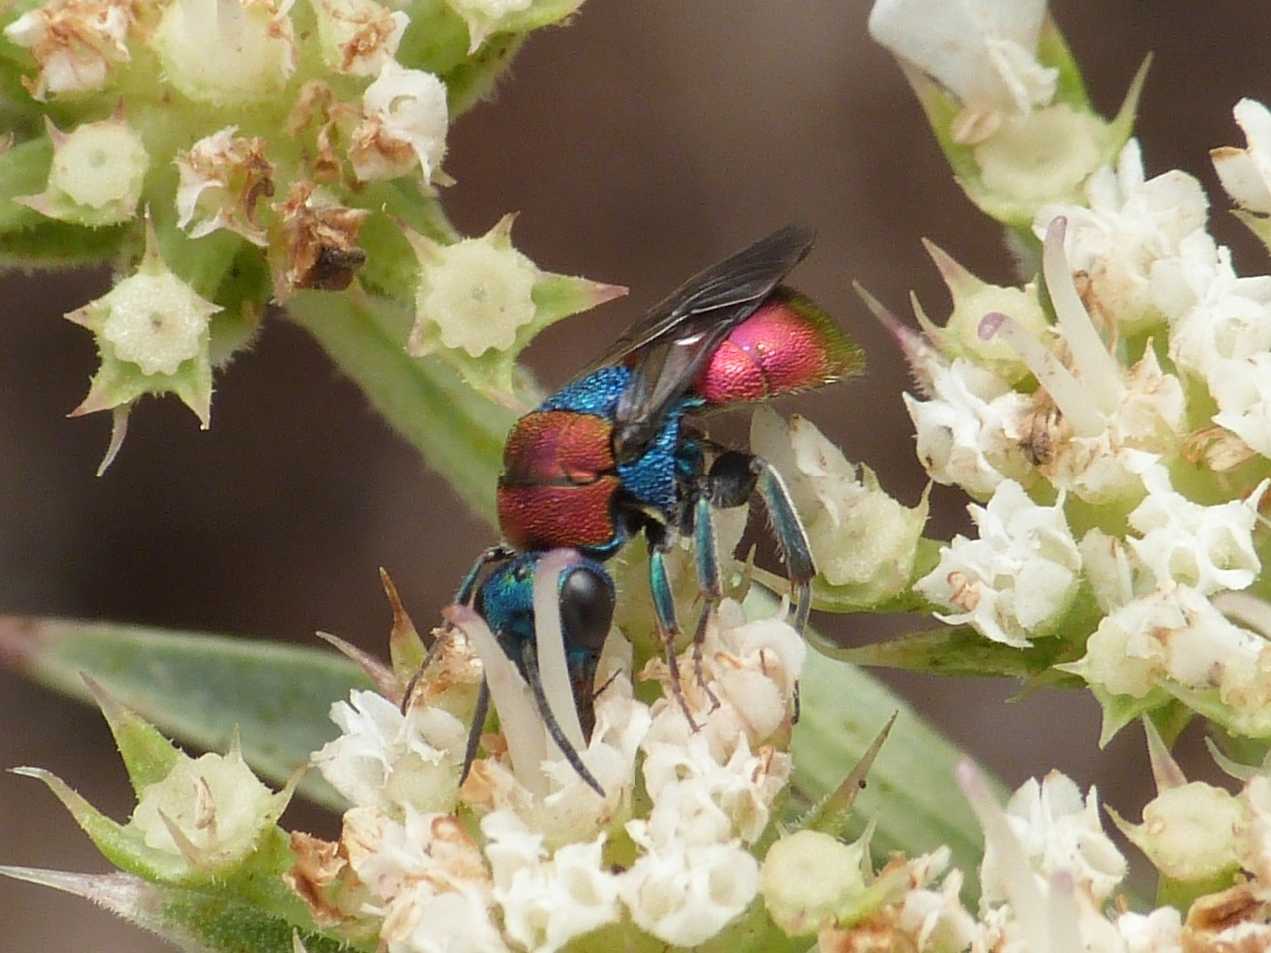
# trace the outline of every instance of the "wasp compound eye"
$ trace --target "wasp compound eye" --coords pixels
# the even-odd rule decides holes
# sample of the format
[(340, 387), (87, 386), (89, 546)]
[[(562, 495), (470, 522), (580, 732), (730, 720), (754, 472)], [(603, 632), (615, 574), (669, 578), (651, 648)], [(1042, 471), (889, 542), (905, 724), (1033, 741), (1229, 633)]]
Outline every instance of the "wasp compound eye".
[(614, 610), (614, 594), (612, 581), (600, 570), (584, 567), (571, 570), (560, 585), (560, 611), (564, 636), (567, 648), (586, 649), (598, 654), (602, 648), (610, 628)]

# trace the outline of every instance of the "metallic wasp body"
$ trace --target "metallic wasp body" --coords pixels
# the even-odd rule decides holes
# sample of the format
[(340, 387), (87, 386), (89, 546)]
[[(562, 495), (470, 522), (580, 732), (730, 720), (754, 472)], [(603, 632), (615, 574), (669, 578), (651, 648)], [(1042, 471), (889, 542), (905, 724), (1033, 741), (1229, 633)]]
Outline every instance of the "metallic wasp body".
[[(793, 623), (802, 631), (810, 606), (810, 583), (815, 571), (804, 530), (779, 475), (760, 457), (715, 445), (695, 426), (698, 415), (829, 383), (860, 368), (860, 352), (812, 301), (779, 283), (810, 249), (813, 235), (802, 228), (786, 227), (690, 279), (635, 325), (595, 364), (516, 422), (506, 442), (497, 511), (505, 542), (484, 552), (460, 585), (458, 602), (471, 601), (535, 690), (539, 710), (562, 751), (586, 781), (596, 784), (563, 739), (538, 686), (534, 645), (533, 582), (536, 562), (548, 551), (565, 547), (579, 554), (559, 577), (561, 617), (567, 659), (584, 730), (590, 734), (594, 674), (614, 608), (614, 585), (602, 564), (636, 536), (644, 536), (650, 550), (649, 579), (656, 622), (677, 680), (672, 647), (680, 631), (664, 557), (679, 535), (692, 536), (704, 608), (694, 634), (698, 648), (723, 591), (713, 529), (713, 508), (740, 506), (756, 494), (763, 500), (791, 579)], [(483, 722), (489, 695), (483, 691), (476, 721)], [(475, 753), (475, 729), (468, 759)]]

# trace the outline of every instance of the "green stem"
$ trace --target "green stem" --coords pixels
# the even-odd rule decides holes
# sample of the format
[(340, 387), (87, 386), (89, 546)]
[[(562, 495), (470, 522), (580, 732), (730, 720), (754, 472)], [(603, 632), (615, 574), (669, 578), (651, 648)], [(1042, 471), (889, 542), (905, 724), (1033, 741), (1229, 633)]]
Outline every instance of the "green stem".
[(289, 316), (317, 339), (338, 367), (354, 381), (375, 408), (455, 490), (473, 512), (494, 524), (494, 489), (499, 474), (504, 438), (514, 419), (513, 412), (481, 396), (462, 384), (453, 372), (435, 360), (412, 358), (403, 350), (411, 318), (407, 310), (391, 302), (363, 295), (301, 292), (288, 301)]

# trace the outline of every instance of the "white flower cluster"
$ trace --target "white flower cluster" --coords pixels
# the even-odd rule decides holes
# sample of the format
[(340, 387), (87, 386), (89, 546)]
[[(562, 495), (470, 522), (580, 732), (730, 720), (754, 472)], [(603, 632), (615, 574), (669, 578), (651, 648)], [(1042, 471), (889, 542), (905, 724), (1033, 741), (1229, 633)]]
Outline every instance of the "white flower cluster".
[[(303, 858), (289, 879), (323, 923), (375, 931), (390, 953), (433, 953), (471, 950), (552, 953), (582, 934), (625, 920), (664, 943), (692, 947), (716, 935), (751, 905), (759, 889), (759, 864), (749, 850), (768, 826), (772, 802), (789, 779), (788, 737), (795, 685), (806, 647), (796, 632), (782, 620), (745, 621), (737, 604), (726, 600), (707, 632), (701, 680), (686, 676), (684, 705), (669, 696), (649, 707), (634, 698), (621, 636), (612, 634), (596, 676), (595, 722), (589, 739), (583, 739), (568, 682), (552, 675), (565, 664), (559, 621), (539, 625), (537, 648), (547, 702), (605, 796), (594, 791), (555, 749), (521, 676), (479, 617), (469, 610), (452, 610), (453, 631), (442, 653), (482, 659), (477, 669), (439, 661), (444, 668), (488, 679), (503, 735), (483, 739), (489, 756), (476, 760), (464, 785), (458, 785), (468, 728), (425, 683), (404, 715), (394, 702), (373, 692), (356, 692), (331, 712), (342, 734), (312, 757), (326, 779), (351, 802), (339, 846), (305, 838), (292, 842)], [(550, 555), (541, 561), (536, 582), (536, 618), (552, 619), (552, 602), (559, 567)], [(670, 682), (666, 664), (651, 662), (644, 677)], [(637, 786), (649, 805), (633, 817)], [(691, 650), (678, 663), (686, 674), (694, 669)], [(460, 820), (470, 811), (480, 818), (477, 831)], [(466, 691), (463, 679), (445, 691)]]
[[(1028, 284), (1011, 298), (976, 279), (936, 248), (931, 251), (954, 297), (954, 316), (938, 329), (915, 304), (924, 332), (920, 337), (881, 313), (914, 367), (919, 393), (905, 398), (917, 432), (918, 457), (935, 481), (959, 486), (988, 505), (970, 507), (978, 538), (957, 537), (942, 549), (938, 566), (913, 586), (951, 623), (969, 624), (992, 641), (1022, 648), (1049, 634), (1075, 641), (1087, 633), (1063, 629), (1071, 609), (1094, 602), (1102, 614), (1080, 661), (1063, 667), (1096, 688), (1111, 729), (1174, 696), (1234, 731), (1261, 736), (1271, 731), (1271, 657), (1262, 631), (1230, 622), (1214, 602), (1259, 580), (1268, 470), (1271, 378), (1271, 276), (1238, 277), (1229, 256), (1205, 231), (1208, 203), (1196, 179), (1178, 170), (1148, 179), (1137, 142), (1129, 140), (1114, 166), (1097, 169), (1084, 183), (1084, 201), (1043, 204), (1031, 224), (1042, 245), (1042, 271), (1055, 320), (1038, 322)], [(1223, 180), (1252, 215), (1263, 209), (1271, 114), (1248, 99), (1236, 109), (1250, 148), (1215, 152)], [(974, 332), (964, 315), (969, 306), (983, 310)], [(1006, 347), (1006, 357), (983, 350), (986, 344)]]
[[(1185, 918), (1172, 906), (1129, 913), (1120, 891), (1129, 865), (1102, 825), (1095, 790), (1083, 796), (1074, 782), (1057, 772), (1025, 782), (1002, 808), (969, 762), (959, 768), (959, 781), (984, 829), (986, 848), (980, 871), (982, 894), (977, 915), (964, 908), (958, 895), (962, 880), (960, 870), (947, 871), (947, 848), (910, 860), (898, 857), (877, 873), (860, 869), (861, 851), (825, 835), (806, 831), (777, 842), (764, 865), (765, 898), (775, 919), (790, 936), (818, 934), (820, 953), (875, 949), (947, 953), (993, 950), (1003, 953), (1196, 953), (1264, 949), (1271, 943), (1271, 881), (1267, 881), (1271, 814), (1271, 787), (1265, 774), (1254, 775), (1238, 796), (1206, 784), (1186, 783), (1155, 738), (1153, 765), (1172, 777), (1145, 808), (1143, 825), (1129, 825), (1110, 813), (1164, 875), (1201, 889)], [(810, 884), (796, 886), (801, 872)]]

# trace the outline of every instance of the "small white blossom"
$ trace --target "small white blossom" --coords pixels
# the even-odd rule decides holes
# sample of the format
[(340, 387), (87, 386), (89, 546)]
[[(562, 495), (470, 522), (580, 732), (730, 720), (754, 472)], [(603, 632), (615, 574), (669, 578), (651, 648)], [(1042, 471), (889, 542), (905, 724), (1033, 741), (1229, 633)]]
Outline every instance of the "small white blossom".
[[(1053, 770), (1040, 782), (1030, 778), (1012, 796), (1005, 808), (1006, 819), (1030, 866), (1042, 885), (1058, 873), (1065, 873), (1094, 900), (1100, 902), (1110, 897), (1127, 872), (1127, 862), (1102, 828), (1096, 792), (1093, 788), (1083, 798), (1074, 781)], [(1003, 860), (999, 846), (990, 839), (987, 845), (981, 872), (985, 898), (993, 903), (1007, 899), (1005, 879), (1015, 874)]]
[(976, 540), (957, 535), (949, 546), (942, 547), (938, 566), (913, 587), (931, 602), (959, 611), (937, 616), (950, 624), (971, 623), (985, 638), (1017, 647), (1028, 647), (1031, 638), (1046, 634), (1067, 609), (1077, 588), (1081, 559), (1063, 513), (1062, 500), (1050, 508), (1033, 503), (1018, 483), (1008, 480), (999, 484), (986, 508), (974, 505), (967, 507), (980, 533)]
[(1271, 656), (1264, 638), (1232, 623), (1202, 594), (1183, 585), (1138, 597), (1104, 618), (1088, 641), (1086, 654), (1080, 661), (1061, 667), (1114, 694), (1142, 698), (1163, 678), (1190, 689), (1200, 691), (1216, 689), (1220, 700), (1240, 715), (1257, 720), (1271, 699)]
[(832, 586), (851, 586), (864, 602), (877, 602), (907, 588), (927, 511), (925, 500), (912, 509), (903, 506), (880, 487), (876, 475), (866, 467), (853, 464), (812, 423), (797, 415), (787, 424), (774, 412), (763, 407), (753, 414), (750, 447), (779, 470), (804, 521), (818, 572)]
[(270, 0), (175, 0), (166, 7), (150, 41), (161, 61), (165, 79), (181, 93), (194, 101), (224, 106), (247, 104), (271, 99), (281, 93), (295, 69), (296, 47), (289, 11), (291, 0), (284, 0), (279, 8)]
[(1120, 914), (1115, 921), (1117, 930), (1125, 945), (1125, 953), (1183, 953), (1181, 918), (1177, 909), (1170, 907), (1162, 907), (1145, 914), (1130, 912)]
[(1031, 407), (1027, 397), (1011, 389), (1007, 382), (962, 359), (955, 359), (950, 366), (932, 362), (930, 367), (931, 399), (922, 400), (905, 393), (904, 401), (916, 429), (918, 458), (932, 479), (939, 483), (960, 486), (975, 498), (987, 498), (1006, 477), (1024, 478), (1028, 468), (1017, 438)]
[(265, 159), (262, 139), (236, 136), (236, 127), (229, 126), (197, 141), (187, 151), (179, 153), (174, 160), (180, 174), (175, 199), (179, 226), (193, 238), (203, 237), (220, 228), (230, 229), (263, 248), (267, 243), (266, 231), (255, 219), (257, 202), (273, 194), (272, 165)]
[(391, 11), (374, 0), (316, 0), (313, 4), (324, 58), (328, 66), (342, 73), (355, 76), (374, 76), (381, 73), (386, 65), (393, 60), (402, 36), (410, 21), (407, 14), (399, 10)]
[(1176, 256), (1154, 262), (1151, 272), (1151, 289), (1155, 305), (1170, 320), (1169, 355), (1178, 367), (1196, 376), (1210, 380), (1211, 387), (1221, 384), (1229, 370), (1215, 368), (1224, 361), (1241, 360), (1271, 349), (1271, 276), (1240, 277), (1233, 271), (1230, 249), (1216, 244), (1211, 236), (1198, 229), (1181, 242)]
[(330, 717), (341, 728), (341, 735), (313, 755), (312, 761), (331, 785), (355, 805), (390, 812), (407, 806), (422, 812), (448, 811), (454, 804), (467, 730), (463, 723), (444, 709), (414, 705), (404, 716), (397, 705), (375, 692), (354, 690), (349, 701), (333, 703)]
[[(979, 115), (1026, 114), (1035, 106), (1049, 104), (1056, 90), (1057, 70), (1039, 65), (1035, 54), (1046, 11), (1045, 0), (959, 0), (934, 5), (927, 0), (877, 0), (869, 17), (869, 30), (873, 39), (901, 59), (928, 73), (960, 100), (966, 112)], [(962, 125), (981, 126), (985, 123), (964, 119)]]
[(1105, 326), (1136, 330), (1160, 322), (1160, 313), (1154, 305), (1151, 286), (1152, 264), (1179, 255), (1181, 241), (1206, 224), (1208, 202), (1197, 179), (1176, 169), (1150, 179), (1145, 177), (1139, 144), (1133, 138), (1124, 147), (1115, 166), (1098, 169), (1086, 184), (1087, 205), (1045, 205), (1036, 214), (1032, 229), (1042, 239), (1053, 219), (1063, 216), (1070, 222), (1063, 244), (1071, 269), (1087, 274), (1090, 286), (1085, 301)]
[(456, 818), (444, 814), (422, 813), (408, 807), (401, 822), (370, 808), (355, 808), (344, 814), (343, 851), (352, 870), (372, 897), (364, 912), (383, 917), (380, 937), (390, 953), (508, 953), (509, 949), (493, 917), (494, 903), (491, 878), (480, 851)]
[(744, 848), (730, 844), (713, 844), (694, 846), (671, 845), (661, 848), (640, 844), (646, 850), (622, 878), (622, 897), (636, 925), (666, 943), (686, 948), (707, 941), (747, 908), (758, 892), (760, 876), (758, 861)]
[(1092, 588), (1098, 606), (1106, 616), (1130, 602), (1135, 596), (1135, 567), (1132, 556), (1124, 541), (1095, 528), (1087, 532), (1078, 545), (1085, 575)]
[(419, 168), (423, 181), (428, 182), (439, 172), (444, 153), (449, 120), (445, 84), (436, 76), (426, 71), (404, 68), (392, 59), (385, 59), (376, 78), (364, 91), (362, 99), (362, 121), (352, 133), (348, 157), (359, 180), (368, 181), (396, 178)]
[(1271, 214), (1271, 113), (1264, 104), (1245, 97), (1237, 103), (1233, 111), (1236, 120), (1246, 136), (1247, 148), (1221, 147), (1210, 151), (1213, 165), (1224, 188), (1236, 203), (1249, 211), (1261, 214)]
[(1245, 499), (1207, 507), (1190, 501), (1172, 488), (1168, 472), (1163, 466), (1154, 465), (1141, 474), (1148, 495), (1128, 517), (1129, 524), (1141, 537), (1126, 540), (1142, 565), (1151, 572), (1158, 586), (1171, 582), (1190, 587), (1206, 595), (1225, 589), (1238, 590), (1250, 586), (1262, 567), (1254, 547), (1252, 534), (1258, 520), (1258, 505), (1271, 481), (1264, 481)]
[(24, 77), (22, 81), (35, 100), (44, 100), (51, 96), (94, 91), (105, 87), (112, 65), (130, 60), (126, 39), (133, 20), (133, 5), (125, 0), (51, 0), (21, 15), (5, 28), (4, 35), (16, 45), (29, 49), (39, 65), (40, 71), (34, 83)]
[(1210, 370), (1209, 387), (1220, 411), (1212, 417), (1214, 422), (1239, 437), (1245, 444), (1265, 457), (1271, 457), (1271, 349), (1244, 360), (1216, 361)]
[(417, 313), (407, 350), (418, 357), (442, 347), (461, 350), (476, 358), (490, 350), (505, 350), (515, 345), (518, 330), (534, 321), (537, 312), (532, 293), (541, 273), (534, 263), (511, 244), (510, 234), (513, 216), (505, 216), (485, 235), (444, 246), (421, 239), (415, 243), (421, 259), (420, 282), (416, 298)]
[(562, 845), (548, 858), (542, 835), (529, 830), (518, 816), (507, 810), (488, 814), (481, 823), (494, 883), (493, 895), (502, 912), (505, 933), (529, 953), (554, 953), (574, 938), (620, 918), (619, 877), (608, 870), (602, 858), (603, 834), (588, 842)]

